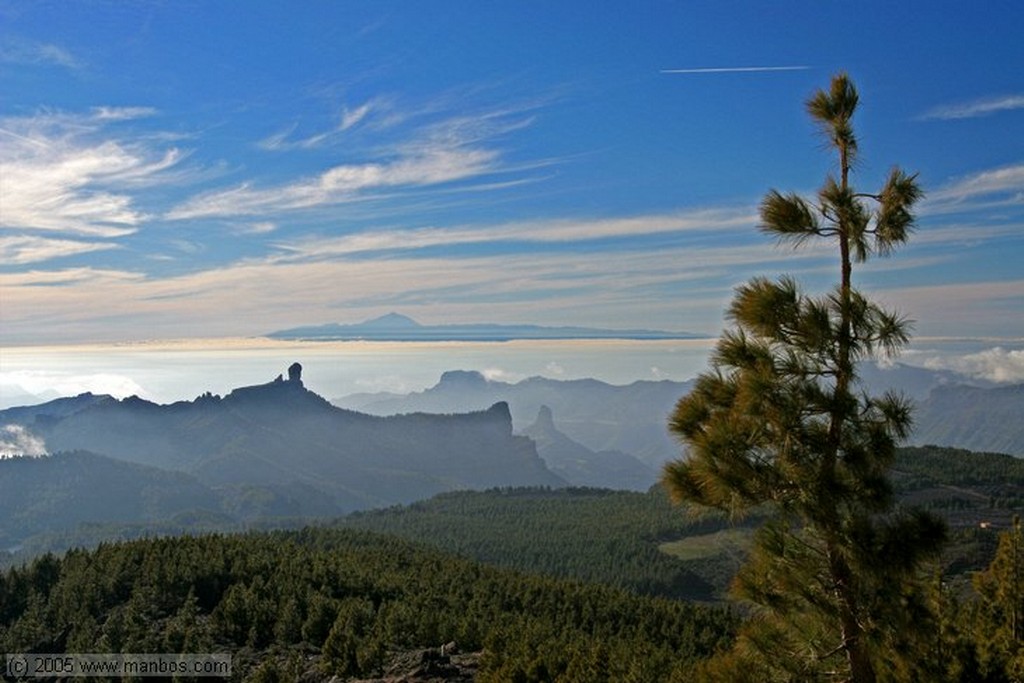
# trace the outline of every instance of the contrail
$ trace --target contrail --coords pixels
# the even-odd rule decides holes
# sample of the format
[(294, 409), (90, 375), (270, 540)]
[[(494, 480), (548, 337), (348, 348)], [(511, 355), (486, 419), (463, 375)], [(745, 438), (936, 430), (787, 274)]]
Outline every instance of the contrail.
[(761, 72), (784, 71), (806, 70), (812, 67), (804, 65), (795, 65), (793, 66), (766, 66), (744, 67), (725, 67), (703, 68), (681, 69), (663, 69), (659, 73), (668, 74), (690, 74), (713, 73)]

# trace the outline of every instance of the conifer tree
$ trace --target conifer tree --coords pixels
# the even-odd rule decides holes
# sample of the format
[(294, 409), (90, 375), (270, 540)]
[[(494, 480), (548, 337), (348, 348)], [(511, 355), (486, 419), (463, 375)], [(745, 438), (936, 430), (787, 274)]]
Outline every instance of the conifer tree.
[(920, 677), (925, 663), (914, 660), (915, 637), (932, 622), (916, 588), (919, 565), (944, 539), (944, 525), (929, 514), (897, 510), (887, 476), (898, 443), (911, 429), (911, 403), (897, 394), (869, 397), (858, 384), (857, 363), (881, 354), (895, 354), (909, 339), (909, 321), (871, 301), (853, 285), (853, 267), (875, 256), (887, 256), (908, 239), (914, 224), (913, 206), (922, 194), (914, 176), (893, 168), (878, 194), (857, 193), (849, 180), (858, 149), (852, 121), (858, 102), (857, 90), (846, 74), (840, 74), (808, 100), (806, 109), (838, 156), (838, 176), (830, 174), (814, 200), (770, 190), (760, 206), (761, 230), (796, 247), (820, 240), (834, 244), (838, 258), (838, 283), (830, 293), (811, 297), (792, 277), (756, 278), (738, 288), (727, 314), (734, 327), (724, 332), (711, 358), (712, 369), (699, 377), (692, 392), (680, 400), (670, 418), (670, 428), (686, 446), (686, 456), (667, 465), (662, 479), (674, 499), (740, 514), (754, 507), (767, 507), (774, 515), (758, 533), (751, 555), (734, 582), (733, 594), (751, 604), (752, 612), (731, 653), (708, 664), (708, 673), (724, 680), (826, 680), (864, 683)]
[(1006, 681), (1024, 681), (1024, 535), (1020, 518), (1016, 516), (1010, 529), (1000, 534), (996, 554), (987, 570), (976, 575), (973, 582), (979, 597), (974, 632), (982, 667), (992, 680), (998, 680), (1004, 676)]

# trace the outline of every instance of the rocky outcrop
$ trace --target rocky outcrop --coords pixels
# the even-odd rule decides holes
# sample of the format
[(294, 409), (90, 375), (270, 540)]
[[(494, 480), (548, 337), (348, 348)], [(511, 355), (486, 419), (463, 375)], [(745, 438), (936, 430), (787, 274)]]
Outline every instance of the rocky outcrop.
[(629, 454), (615, 450), (594, 451), (573, 440), (556, 427), (553, 412), (546, 404), (539, 408), (537, 420), (522, 432), (536, 443), (538, 452), (549, 468), (572, 485), (645, 491), (656, 482), (657, 476), (654, 469)]

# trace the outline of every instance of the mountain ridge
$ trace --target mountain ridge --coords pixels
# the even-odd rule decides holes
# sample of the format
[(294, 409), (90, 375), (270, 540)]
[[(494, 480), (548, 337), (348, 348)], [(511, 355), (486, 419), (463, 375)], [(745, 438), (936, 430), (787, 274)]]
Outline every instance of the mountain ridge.
[[(613, 385), (593, 378), (564, 380), (533, 376), (514, 383), (493, 380), (474, 370), (451, 370), (443, 372), (436, 384), (421, 391), (401, 394), (387, 392), (354, 394), (331, 399), (335, 405), (379, 415), (387, 415), (413, 411), (444, 412), (478, 409), (492, 401), (505, 400), (510, 406), (514, 423), (521, 432), (534, 422), (540, 408), (546, 404), (558, 417), (558, 430), (591, 451), (621, 451), (656, 469), (680, 453), (680, 446), (667, 432), (667, 420), (677, 401), (692, 389), (693, 381), (641, 380), (625, 385)], [(882, 366), (868, 362), (861, 365), (862, 386), (873, 395), (893, 389), (915, 402), (914, 429), (906, 445), (937, 445), (1024, 456), (1024, 423), (1018, 417), (1024, 413), (1024, 384), (999, 385), (947, 371), (936, 371), (900, 364)]]
[(300, 366), (294, 365), (287, 380), (281, 376), (269, 383), (237, 388), (222, 398), (206, 392), (193, 400), (161, 405), (133, 396), (125, 399), (88, 395), (0, 412), (0, 429), (17, 427), (27, 437), (45, 443), (47, 451), (88, 451), (115, 459), (190, 474), (209, 486), (251, 485), (261, 487), (291, 484), (307, 486), (333, 498), (337, 513), (418, 500), (448, 490), (522, 485), (563, 486), (567, 483), (547, 468), (530, 439), (513, 434), (511, 413), (507, 404), (498, 400), (481, 409), (453, 414), (417, 413), (399, 416), (377, 416), (337, 407), (303, 385)]

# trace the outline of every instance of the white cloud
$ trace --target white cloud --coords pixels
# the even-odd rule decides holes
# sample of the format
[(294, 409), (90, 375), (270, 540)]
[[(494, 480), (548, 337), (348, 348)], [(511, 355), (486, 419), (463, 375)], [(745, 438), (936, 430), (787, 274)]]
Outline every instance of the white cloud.
[[(28, 270), (20, 272), (10, 272), (0, 273), (0, 289), (12, 292), (14, 288), (59, 288), (82, 285), (93, 285), (97, 283), (116, 283), (120, 284), (137, 283), (144, 280), (144, 274), (122, 270), (107, 270), (85, 267), (83, 268), (65, 268), (58, 270)], [(10, 303), (9, 299), (4, 303)]]
[(486, 380), (495, 382), (514, 383), (524, 379), (522, 375), (517, 373), (507, 371), (503, 369), (495, 367), (490, 367), (480, 371)]
[(268, 234), (277, 230), (278, 226), (276, 223), (269, 221), (257, 221), (238, 226), (234, 233), (244, 235), (253, 235)]
[(736, 230), (748, 231), (757, 221), (756, 216), (744, 209), (706, 209), (686, 212), (598, 219), (558, 219), (513, 222), (495, 225), (461, 226), (448, 228), (430, 227), (369, 232), (326, 238), (313, 238), (276, 245), (289, 253), (291, 258), (322, 258), (326, 256), (339, 256), (378, 251), (420, 249), (434, 246), (504, 242), (565, 243), (612, 238), (637, 237), (661, 234), (704, 231), (709, 233)]
[(119, 248), (116, 244), (108, 242), (91, 242), (76, 240), (54, 239), (32, 236), (21, 235), (17, 236), (5, 237), (0, 236), (0, 260), (6, 264), (21, 265), (97, 251)]
[(22, 425), (14, 424), (7, 424), (0, 428), (0, 458), (4, 458), (20, 456), (41, 456), (46, 454), (46, 448), (44, 440), (33, 434)]
[(940, 370), (951, 370), (974, 377), (1002, 383), (1024, 382), (1024, 350), (1008, 350), (1001, 347), (996, 347), (979, 352), (960, 356), (940, 356), (924, 359), (923, 365), (931, 369)]
[[(282, 213), (335, 206), (362, 200), (391, 198), (427, 187), (440, 192), (441, 186), (500, 173), (520, 173), (551, 164), (551, 160), (509, 166), (504, 163), (501, 152), (492, 144), (497, 138), (530, 126), (535, 119), (528, 112), (542, 105), (533, 101), (510, 107), (483, 109), (466, 114), (451, 115), (456, 108), (463, 113), (468, 105), (449, 94), (401, 112), (392, 100), (381, 97), (341, 111), (337, 123), (330, 129), (305, 136), (296, 135), (297, 123), (256, 143), (259, 148), (276, 151), (323, 148), (345, 141), (344, 156), (363, 160), (339, 164), (307, 176), (267, 186), (249, 180), (233, 187), (210, 190), (193, 197), (172, 208), (165, 217), (171, 220), (258, 215), (272, 217)], [(353, 139), (348, 133), (358, 127), (379, 133), (370, 147), (363, 136)], [(488, 185), (457, 185), (459, 190), (501, 189), (511, 184), (507, 181)]]
[(0, 187), (0, 228), (53, 231), (89, 237), (114, 238), (132, 234), (147, 217), (137, 206), (132, 190), (159, 182), (163, 172), (177, 164), (184, 157), (178, 149), (157, 150), (140, 143), (120, 139), (105, 127), (111, 124), (150, 115), (151, 109), (101, 107), (83, 115), (44, 112), (34, 117), (0, 119), (0, 172), (5, 180)]
[(157, 112), (154, 108), (148, 107), (119, 107), (101, 106), (92, 109), (93, 118), (97, 121), (124, 121), (154, 116)]
[(372, 103), (367, 103), (353, 109), (344, 108), (342, 117), (338, 127), (339, 131), (345, 131), (353, 127), (365, 119), (372, 109)]
[(565, 368), (556, 361), (549, 361), (544, 368), (545, 372), (552, 376), (561, 377), (566, 374)]
[(692, 313), (690, 328), (716, 329), (735, 280), (674, 297), (682, 284), (716, 280), (725, 272), (761, 270), (773, 259), (793, 265), (795, 256), (758, 245), (697, 250), (681, 246), (651, 250), (622, 251), (611, 258), (595, 258), (588, 251), (481, 255), (457, 257), (396, 255), (382, 260), (313, 255), (293, 260), (248, 260), (176, 277), (154, 278), (135, 272), (83, 269), (0, 274), (0, 287), (4, 292), (4, 336), (11, 341), (24, 339), (36, 342), (49, 336), (91, 339), (149, 337), (201, 337), (259, 334), (283, 327), (336, 319), (338, 310), (355, 311), (396, 307), (413, 312), (444, 303), (445, 309), (466, 319), (500, 319), (514, 321), (586, 322), (588, 316), (626, 327), (647, 327), (648, 316), (677, 320)]
[(922, 119), (954, 120), (958, 119), (973, 118), (990, 115), (998, 112), (1024, 109), (1024, 94), (1010, 95), (978, 99), (973, 101), (935, 107), (922, 114)]
[(297, 124), (293, 124), (286, 129), (273, 134), (256, 143), (259, 148), (270, 151), (275, 151), (289, 148), (293, 146), (288, 140), (289, 136), (297, 129)]
[[(153, 277), (140, 272), (88, 269), (0, 274), (7, 338), (29, 338), (35, 331), (68, 336), (81, 329), (89, 339), (137, 335), (164, 337), (258, 334), (294, 325), (337, 319), (338, 310), (370, 313), (397, 308), (412, 314), (442, 305), (454, 318), (588, 324), (588, 320), (614, 321), (616, 327), (650, 327), (650, 319), (675, 320), (674, 328), (710, 333), (722, 327), (722, 313), (736, 284), (757, 273), (786, 272), (813, 279), (834, 274), (833, 256), (827, 244), (799, 251), (769, 247), (752, 227), (758, 222), (752, 206), (736, 206), (607, 218), (552, 219), (412, 228), (375, 228), (341, 236), (277, 238), (270, 254), (171, 277)], [(346, 168), (271, 190), (249, 190), (248, 202), (221, 195), (224, 213), (248, 209), (263, 214), (272, 207), (375, 191), (388, 182), (430, 182), (445, 175), (414, 164), (401, 169), (397, 162), (375, 168)], [(908, 289), (886, 292), (912, 317), (941, 325), (967, 315), (981, 324), (996, 309), (1001, 319), (1013, 320), (1014, 297), (1024, 298), (1020, 284)], [(284, 222), (262, 217), (228, 223), (234, 234), (269, 234)], [(921, 242), (933, 247), (963, 242), (961, 229), (924, 230)], [(596, 258), (591, 242), (614, 239), (622, 247)], [(928, 259), (879, 261), (885, 269), (918, 267)], [(1006, 233), (971, 230), (973, 240)], [(208, 196), (209, 206), (199, 207), (216, 214), (213, 194)]]
[(892, 306), (917, 322), (915, 333), (923, 336), (948, 335), (954, 330), (969, 330), (980, 336), (1020, 336), (1020, 322), (1024, 317), (1024, 279), (1001, 281), (940, 284), (877, 291), (873, 293), (887, 305)]
[(983, 171), (955, 180), (929, 194), (927, 208), (934, 211), (936, 203), (940, 206), (954, 204), (977, 198), (986, 197), (997, 194), (1012, 194), (1016, 202), (1024, 202), (1024, 164), (1017, 164)]
[(198, 196), (172, 209), (166, 217), (172, 221), (206, 217), (223, 217), (278, 214), (285, 212), (343, 203), (359, 199), (368, 191), (441, 184), (485, 174), (495, 170), (496, 152), (485, 149), (436, 147), (416, 150), (389, 161), (339, 165), (329, 169), (318, 175), (274, 187), (256, 189), (247, 183), (231, 189), (208, 192)]
[(392, 115), (390, 102), (383, 98), (376, 98), (353, 108), (343, 107), (340, 113), (338, 123), (331, 129), (309, 135), (305, 137), (293, 138), (298, 128), (298, 124), (293, 124), (282, 130), (261, 140), (256, 144), (259, 148), (270, 151), (285, 151), (297, 149), (312, 149), (322, 147), (339, 141), (342, 135), (359, 125), (371, 119), (371, 115), (378, 114), (376, 127), (387, 127), (397, 121)]

